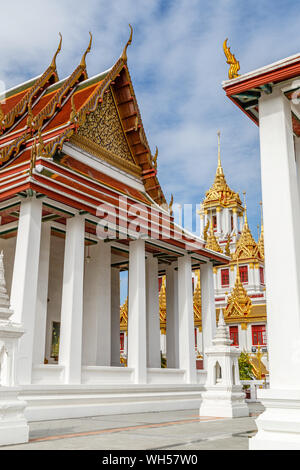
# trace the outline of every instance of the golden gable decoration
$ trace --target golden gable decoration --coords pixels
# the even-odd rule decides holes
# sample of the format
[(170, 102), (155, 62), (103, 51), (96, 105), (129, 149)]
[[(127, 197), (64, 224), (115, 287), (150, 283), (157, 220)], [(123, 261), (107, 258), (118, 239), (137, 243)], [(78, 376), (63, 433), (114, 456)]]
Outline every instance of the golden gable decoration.
[(248, 321), (244, 318), (251, 312), (252, 304), (251, 300), (241, 282), (240, 278), (239, 267), (238, 261), (236, 267), (237, 270), (236, 275), (236, 279), (234, 287), (231, 294), (228, 298), (228, 302), (224, 312), (224, 319), (227, 323), (239, 321)]
[(99, 104), (95, 110), (86, 116), (86, 119), (83, 125), (78, 128), (77, 136), (85, 138), (124, 160), (135, 165), (135, 162), (130, 150), (126, 137), (124, 133), (114, 101), (111, 90), (107, 90), (103, 98), (103, 102)]

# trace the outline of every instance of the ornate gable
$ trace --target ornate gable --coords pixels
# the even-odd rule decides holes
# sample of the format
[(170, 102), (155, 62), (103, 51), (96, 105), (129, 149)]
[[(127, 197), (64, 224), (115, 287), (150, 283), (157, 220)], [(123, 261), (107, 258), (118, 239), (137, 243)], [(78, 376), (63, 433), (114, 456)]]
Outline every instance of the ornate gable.
[[(103, 103), (100, 102), (95, 110), (86, 116), (86, 119), (83, 125), (78, 128), (76, 139), (87, 145), (90, 143), (99, 146), (99, 152), (102, 150), (109, 152), (119, 160), (123, 160), (136, 166), (136, 164), (132, 155), (124, 132), (122, 127), (112, 94), (111, 89), (108, 89), (103, 98)], [(92, 146), (95, 150), (95, 145)]]
[(247, 293), (241, 282), (240, 278), (239, 269), (239, 265), (237, 262), (237, 269), (235, 285), (230, 296), (228, 297), (228, 301), (227, 306), (224, 312), (224, 318), (226, 322), (234, 322), (242, 320), (245, 321), (245, 317), (247, 317), (251, 311), (252, 306), (252, 302)]

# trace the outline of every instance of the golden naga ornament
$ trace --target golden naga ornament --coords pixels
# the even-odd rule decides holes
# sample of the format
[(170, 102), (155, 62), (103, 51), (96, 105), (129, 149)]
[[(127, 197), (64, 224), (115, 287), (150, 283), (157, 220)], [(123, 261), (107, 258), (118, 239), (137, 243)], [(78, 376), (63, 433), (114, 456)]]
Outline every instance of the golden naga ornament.
[(127, 63), (127, 49), (130, 44), (131, 46), (133, 33), (133, 29), (131, 25), (132, 24), (129, 24), (130, 30), (131, 30), (129, 39), (128, 40), (123, 50), (121, 57), (125, 63), (126, 61)]
[(56, 60), (57, 56), (61, 50), (62, 42), (62, 34), (59, 32), (60, 39), (58, 47), (54, 55), (51, 63), (50, 66), (53, 70), (56, 70)]
[(223, 47), (224, 53), (227, 59), (226, 63), (230, 65), (230, 67), (228, 73), (228, 75), (229, 79), (233, 79), (238, 77), (239, 76), (238, 71), (240, 70), (240, 66), (239, 62), (231, 52), (229, 47), (227, 46), (227, 42), (228, 38), (226, 38), (223, 44)]
[(86, 60), (86, 55), (90, 52), (92, 43), (92, 34), (93, 33), (89, 32), (90, 36), (90, 39), (89, 44), (87, 48), (82, 57), (80, 64), (81, 67), (85, 69), (86, 67), (86, 63), (85, 58)]

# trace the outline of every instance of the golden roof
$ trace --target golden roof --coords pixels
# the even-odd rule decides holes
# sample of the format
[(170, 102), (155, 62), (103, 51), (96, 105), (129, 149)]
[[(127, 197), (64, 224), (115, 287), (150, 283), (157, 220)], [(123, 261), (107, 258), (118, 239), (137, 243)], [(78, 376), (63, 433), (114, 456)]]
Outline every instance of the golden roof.
[(237, 242), (235, 251), (232, 255), (232, 260), (238, 260), (238, 259), (242, 260), (252, 258), (260, 258), (259, 248), (258, 248), (257, 244), (254, 239), (249, 228), (247, 219), (246, 204), (245, 206), (245, 216), (244, 223), (241, 235)]
[(166, 278), (165, 274), (162, 278), (162, 282), (159, 294), (159, 304), (160, 324), (161, 333), (166, 334)]
[(253, 373), (255, 376), (255, 378), (260, 380), (261, 378), (269, 374), (269, 372), (262, 361), (261, 360), (259, 361), (258, 357), (254, 356), (249, 356), (249, 360), (253, 368)]
[(128, 323), (128, 296), (126, 300), (124, 303), (120, 308), (120, 330), (123, 331), (127, 331)]
[(251, 300), (241, 282), (240, 277), (239, 268), (239, 264), (237, 263), (236, 279), (234, 287), (231, 294), (228, 298), (228, 302), (226, 308), (224, 312), (224, 317), (225, 321), (230, 322), (234, 322), (237, 320), (245, 319), (245, 317), (250, 313), (252, 306)]
[(195, 327), (200, 328), (201, 328), (202, 324), (201, 309), (201, 292), (200, 275), (200, 271), (199, 269), (195, 271), (197, 278), (197, 282), (196, 286), (194, 290), (193, 301), (194, 319), (194, 323)]
[(214, 234), (212, 223), (212, 218), (210, 224), (210, 229), (208, 234), (207, 237), (205, 248), (208, 249), (221, 253), (223, 253), (223, 252)]
[(206, 209), (216, 204), (225, 207), (229, 206), (233, 207), (238, 205), (241, 206), (241, 201), (238, 193), (231, 190), (227, 184), (221, 163), (220, 150), (220, 132), (218, 132), (218, 164), (217, 168), (214, 182), (210, 189), (206, 192), (206, 196), (202, 204), (202, 208)]
[(264, 259), (264, 229), (262, 224), (261, 230), (260, 239), (259, 237), (258, 246), (259, 252), (261, 256), (262, 259)]

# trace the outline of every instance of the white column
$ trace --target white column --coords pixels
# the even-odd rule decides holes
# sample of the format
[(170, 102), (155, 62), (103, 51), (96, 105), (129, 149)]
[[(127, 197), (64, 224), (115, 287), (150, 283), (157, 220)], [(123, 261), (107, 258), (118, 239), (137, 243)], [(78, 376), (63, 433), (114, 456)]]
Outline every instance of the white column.
[(216, 314), (215, 303), (214, 288), (213, 271), (213, 267), (211, 262), (207, 262), (206, 264), (201, 264), (200, 267), (201, 296), (202, 318), (202, 327), (203, 349), (203, 364), (205, 369), (207, 365), (207, 358), (206, 353), (207, 349), (212, 346), (212, 341), (215, 335), (216, 329)]
[(204, 227), (204, 216), (201, 212), (199, 215), (200, 219), (200, 232), (199, 236), (202, 238), (203, 237)]
[[(270, 390), (259, 390), (259, 397), (267, 409), (256, 421), (258, 432), (256, 436), (250, 440), (250, 449), (300, 449), (300, 374), (296, 372), (300, 365), (299, 353), (300, 349), (300, 248), (299, 240), (300, 230), (300, 210), (290, 104), (280, 90), (275, 88), (271, 94), (262, 96), (259, 101), (259, 112), (262, 190), (264, 212), (265, 264), (267, 287), (268, 335), (270, 382)], [(273, 236), (278, 230), (278, 214), (284, 214), (285, 239), (284, 244), (284, 253), (278, 248), (278, 238)]]
[(166, 270), (166, 345), (167, 367), (170, 368), (179, 368), (179, 328), (178, 305), (178, 275), (176, 270), (175, 272), (174, 265), (169, 265)]
[(159, 305), (159, 296), (158, 273), (158, 259), (153, 257), (152, 255), (148, 255), (146, 263), (146, 307), (147, 329), (147, 367), (152, 368), (161, 368), (160, 347), (160, 328)]
[[(247, 335), (248, 328), (246, 325), (246, 328), (243, 324), (239, 324), (238, 326), (239, 340), (239, 347), (241, 350), (242, 351), (247, 351), (249, 350), (248, 346)], [(249, 327), (250, 329), (250, 326)]]
[(33, 364), (43, 364), (45, 356), (46, 329), (47, 317), (48, 291), (49, 271), (50, 251), (51, 229), (51, 225), (49, 221), (42, 224), (41, 237), (39, 262), (38, 281), (37, 296), (36, 311), (34, 333)]
[(233, 230), (236, 235), (238, 234), (238, 220), (237, 209), (235, 208), (233, 208)]
[(111, 269), (111, 366), (120, 366), (120, 273), (119, 268), (113, 267)]
[(77, 384), (81, 382), (82, 329), (83, 303), (83, 284), (84, 262), (84, 244), (85, 222), (83, 217), (78, 215), (67, 220), (66, 229), (63, 281), (61, 312), (60, 344), (59, 351), (59, 364), (65, 366), (65, 383), (72, 384)]
[(188, 254), (179, 258), (178, 259), (178, 302), (179, 324), (179, 368), (186, 370), (186, 383), (197, 383), (196, 370), (195, 348), (194, 329), (193, 295), (192, 288), (192, 279), (191, 258)]
[(22, 323), (25, 329), (25, 335), (20, 339), (17, 358), (17, 371), (16, 375), (18, 383), (23, 384), (31, 384), (31, 378), (35, 320), (39, 262), (41, 230), (42, 202), (40, 199), (30, 198), (21, 202), (14, 265), (11, 294), (11, 308), (15, 311), (11, 319), (13, 322)]
[(146, 303), (145, 280), (145, 244), (144, 240), (141, 239), (130, 242), (129, 263), (129, 289), (128, 328), (128, 367), (134, 369), (135, 373), (135, 383), (146, 383), (147, 379), (146, 360)]
[(90, 261), (85, 265), (84, 288), (84, 307), (83, 330), (83, 364), (88, 365), (111, 366), (111, 275), (110, 271), (111, 267), (111, 246), (100, 239), (96, 246), (92, 247), (90, 251), (91, 257)]
[(221, 223), (221, 209), (222, 208), (218, 207), (216, 209), (216, 214), (217, 226), (216, 228), (218, 229), (216, 231), (218, 236), (219, 234), (220, 236), (222, 228)]

